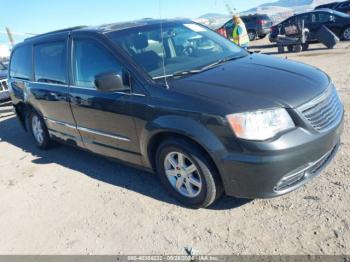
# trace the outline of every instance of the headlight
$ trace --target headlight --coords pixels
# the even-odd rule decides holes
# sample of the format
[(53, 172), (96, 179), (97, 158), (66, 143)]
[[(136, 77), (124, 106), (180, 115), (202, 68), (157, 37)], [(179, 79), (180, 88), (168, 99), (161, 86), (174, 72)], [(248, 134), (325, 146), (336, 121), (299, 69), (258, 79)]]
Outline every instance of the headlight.
[(262, 110), (251, 112), (233, 114), (226, 116), (227, 119), (230, 125), (237, 137), (244, 139), (251, 140), (257, 140), (259, 141), (266, 140), (273, 137), (282, 131), (293, 128), (296, 126), (286, 110), (282, 108), (278, 109), (266, 110)]

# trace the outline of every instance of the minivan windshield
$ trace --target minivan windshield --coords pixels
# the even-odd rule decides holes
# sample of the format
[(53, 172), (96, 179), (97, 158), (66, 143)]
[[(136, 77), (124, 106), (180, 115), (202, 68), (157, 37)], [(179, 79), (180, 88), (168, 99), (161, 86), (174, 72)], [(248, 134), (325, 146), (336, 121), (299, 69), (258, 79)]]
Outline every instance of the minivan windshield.
[(345, 18), (350, 18), (350, 15), (346, 13), (344, 13), (334, 10), (332, 10), (332, 13), (335, 15)]
[(229, 60), (241, 58), (248, 55), (248, 52), (229, 41), (211, 30), (190, 21), (178, 21), (159, 24), (145, 25), (106, 34), (113, 42), (124, 50), (133, 60), (133, 61), (144, 69), (152, 79), (160, 79), (166, 76), (181, 76), (192, 73), (197, 73)]

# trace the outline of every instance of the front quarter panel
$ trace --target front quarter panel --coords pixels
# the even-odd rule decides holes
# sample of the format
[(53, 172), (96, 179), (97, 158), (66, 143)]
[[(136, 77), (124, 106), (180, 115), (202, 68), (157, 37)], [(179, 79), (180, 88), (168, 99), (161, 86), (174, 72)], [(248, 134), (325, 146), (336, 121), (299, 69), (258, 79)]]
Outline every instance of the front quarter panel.
[[(240, 149), (233, 136), (232, 131), (228, 128), (226, 118), (216, 114), (208, 113), (211, 106), (208, 102), (203, 103), (199, 98), (195, 98), (176, 93), (172, 90), (157, 90), (157, 95), (147, 97), (147, 103), (138, 106), (134, 114), (137, 128), (139, 132), (140, 147), (141, 153), (144, 158), (144, 163), (146, 167), (151, 167), (150, 161), (154, 156), (149, 155), (148, 149), (151, 139), (156, 135), (162, 133), (171, 133), (187, 137), (198, 144), (207, 151), (215, 163), (218, 165), (216, 156), (221, 155), (227, 148), (227, 143), (238, 150)], [(208, 110), (205, 111), (206, 106)]]

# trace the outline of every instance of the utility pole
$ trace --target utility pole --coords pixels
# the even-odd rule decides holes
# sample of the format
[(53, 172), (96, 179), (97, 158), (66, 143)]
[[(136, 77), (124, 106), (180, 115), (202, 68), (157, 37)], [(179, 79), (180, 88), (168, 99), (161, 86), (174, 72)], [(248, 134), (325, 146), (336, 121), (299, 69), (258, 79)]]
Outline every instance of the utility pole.
[(14, 40), (11, 32), (9, 28), (7, 26), (5, 29), (7, 33), (9, 40), (9, 41), (11, 45), (11, 47), (13, 47), (15, 43), (14, 44)]
[(237, 10), (235, 9), (237, 8), (234, 8), (232, 9), (228, 1), (225, 1), (225, 6), (230, 16), (234, 16), (235, 15)]

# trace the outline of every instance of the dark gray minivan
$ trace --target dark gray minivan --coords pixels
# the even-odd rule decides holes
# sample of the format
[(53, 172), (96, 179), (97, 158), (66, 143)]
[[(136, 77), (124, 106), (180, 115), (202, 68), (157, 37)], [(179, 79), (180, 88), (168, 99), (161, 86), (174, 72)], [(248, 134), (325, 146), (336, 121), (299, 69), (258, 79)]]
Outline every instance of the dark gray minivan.
[(99, 154), (121, 160), (157, 173), (166, 189), (180, 202), (191, 207), (207, 207), (224, 193), (231, 196), (247, 198), (263, 198), (279, 196), (296, 189), (320, 173), (336, 154), (340, 141), (344, 111), (335, 87), (329, 77), (317, 68), (279, 58), (247, 52), (216, 33), (189, 20), (147, 20), (105, 25), (97, 27), (79, 27), (53, 32), (30, 38), (19, 44), (12, 51), (8, 80), (11, 98), (18, 117), (24, 128), (30, 132), (36, 145), (42, 149), (48, 148), (53, 140), (71, 144)]

